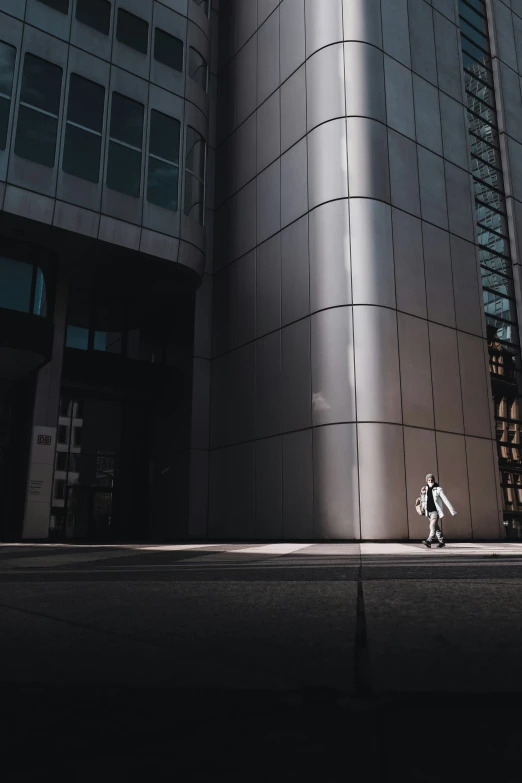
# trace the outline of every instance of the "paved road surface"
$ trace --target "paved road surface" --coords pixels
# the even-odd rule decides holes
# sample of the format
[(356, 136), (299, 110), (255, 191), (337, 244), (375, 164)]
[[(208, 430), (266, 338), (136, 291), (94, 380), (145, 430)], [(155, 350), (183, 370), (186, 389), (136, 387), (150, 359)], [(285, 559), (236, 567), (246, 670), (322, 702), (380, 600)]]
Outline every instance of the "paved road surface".
[(15, 767), (7, 780), (43, 780), (44, 771), (72, 780), (125, 780), (135, 773), (149, 780), (210, 780), (225, 775), (234, 780), (346, 780), (358, 767), (367, 779), (387, 779), (398, 769), (403, 780), (494, 779), (521, 780), (520, 705), (522, 689), (522, 544), (453, 544), (440, 551), (413, 544), (239, 544), (104, 547), (0, 545), (0, 664), (3, 695), (2, 733)]

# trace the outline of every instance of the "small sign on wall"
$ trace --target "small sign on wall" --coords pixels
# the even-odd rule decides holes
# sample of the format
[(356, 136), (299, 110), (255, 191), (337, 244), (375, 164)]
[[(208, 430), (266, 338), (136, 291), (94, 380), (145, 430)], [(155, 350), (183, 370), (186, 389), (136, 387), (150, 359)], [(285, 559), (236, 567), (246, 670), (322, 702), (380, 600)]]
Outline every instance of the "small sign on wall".
[(33, 431), (33, 437), (31, 463), (54, 464), (54, 448), (56, 440), (56, 428), (36, 426)]
[(52, 436), (50, 435), (46, 435), (41, 434), (37, 435), (37, 445), (50, 446), (52, 446)]
[(57, 429), (50, 427), (34, 426), (33, 431), (27, 494), (27, 499), (24, 526), (24, 538), (38, 538), (43, 539), (47, 538), (52, 499), (55, 447)]

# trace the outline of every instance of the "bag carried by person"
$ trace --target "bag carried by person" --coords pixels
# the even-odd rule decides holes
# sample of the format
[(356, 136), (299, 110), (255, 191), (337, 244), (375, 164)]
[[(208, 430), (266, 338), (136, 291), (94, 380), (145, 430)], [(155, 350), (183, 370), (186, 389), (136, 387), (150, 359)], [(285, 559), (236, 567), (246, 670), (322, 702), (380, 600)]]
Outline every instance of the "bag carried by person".
[(418, 497), (415, 502), (415, 506), (416, 510), (419, 515), (423, 515), (422, 507), (421, 503), (421, 499), (422, 498)]

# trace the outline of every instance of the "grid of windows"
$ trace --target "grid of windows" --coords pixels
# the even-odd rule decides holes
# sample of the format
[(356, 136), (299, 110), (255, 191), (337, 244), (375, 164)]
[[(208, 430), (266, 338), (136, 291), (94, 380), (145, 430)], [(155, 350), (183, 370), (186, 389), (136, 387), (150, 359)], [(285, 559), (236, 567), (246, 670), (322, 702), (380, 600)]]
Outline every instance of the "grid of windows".
[(522, 368), (517, 315), (513, 284), (513, 276), (499, 138), (487, 17), (484, 0), (459, 0), (459, 12), (469, 133), (475, 201), (475, 210), (487, 330), (490, 370), (496, 415), (498, 455), (505, 512), (522, 512), (522, 498), (518, 489), (522, 482), (522, 461), (519, 447), (522, 422), (518, 386), (522, 378)]
[[(55, 163), (62, 80), (62, 68), (27, 52), (24, 63), (14, 152), (19, 156), (52, 168)], [(105, 87), (72, 72), (69, 82), (62, 161), (61, 165), (64, 172), (94, 183), (99, 183), (105, 111)], [(115, 91), (112, 96), (106, 178), (107, 187), (135, 198), (140, 198), (145, 105)], [(150, 203), (176, 212), (179, 208), (179, 187), (181, 123), (178, 119), (151, 109), (148, 157), (147, 198)], [(185, 163), (184, 210), (186, 215), (203, 224), (206, 145), (202, 135), (188, 125)], [(0, 143), (5, 147), (10, 108), (16, 50), (0, 41)], [(201, 55), (191, 48), (191, 76), (206, 88), (207, 66)], [(86, 336), (79, 333), (74, 338), (80, 345)]]
[(16, 49), (10, 45), (0, 42), (0, 150), (4, 150), (6, 147), (8, 126), (10, 113), (16, 55)]
[(55, 65), (31, 54), (26, 53), (22, 80), (16, 137), (14, 152), (19, 156), (48, 167), (54, 167), (61, 92), (62, 69)]
[(116, 33), (116, 37), (119, 42), (144, 54), (148, 53), (148, 23), (142, 19), (119, 7), (118, 13)]
[(109, 35), (110, 30), (111, 12), (111, 3), (107, 0), (77, 0), (76, 5), (76, 18), (79, 22), (92, 28), (105, 35)]
[(170, 309), (162, 313), (155, 308), (149, 308), (142, 303), (121, 298), (116, 294), (106, 294), (103, 289), (91, 290), (84, 290), (72, 287), (69, 293), (66, 338), (66, 347), (83, 351), (116, 354), (129, 359), (147, 363), (171, 365), (177, 360), (179, 349), (178, 342), (179, 328)]
[(62, 169), (67, 173), (95, 183), (99, 182), (99, 177), (104, 111), (105, 90), (103, 86), (99, 85), (76, 74), (72, 74), (70, 80), (66, 127), (62, 164)]

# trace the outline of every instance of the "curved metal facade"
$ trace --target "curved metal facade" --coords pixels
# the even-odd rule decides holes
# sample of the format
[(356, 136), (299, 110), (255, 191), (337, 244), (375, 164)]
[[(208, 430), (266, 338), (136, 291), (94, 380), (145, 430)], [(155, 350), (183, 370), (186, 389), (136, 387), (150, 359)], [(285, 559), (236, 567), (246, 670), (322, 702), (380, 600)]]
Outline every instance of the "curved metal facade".
[(220, 2), (219, 101), (216, 176), (209, 537), (215, 538), (354, 539), (418, 539), (425, 535), (425, 521), (414, 512), (414, 503), (427, 471), (435, 472), (459, 514), (446, 520), (447, 536), (463, 539), (498, 538), (501, 534), (494, 423), (490, 396), (486, 334), (477, 253), (456, 3), (397, 0), (260, 0), (256, 3)]

